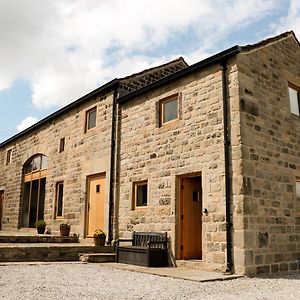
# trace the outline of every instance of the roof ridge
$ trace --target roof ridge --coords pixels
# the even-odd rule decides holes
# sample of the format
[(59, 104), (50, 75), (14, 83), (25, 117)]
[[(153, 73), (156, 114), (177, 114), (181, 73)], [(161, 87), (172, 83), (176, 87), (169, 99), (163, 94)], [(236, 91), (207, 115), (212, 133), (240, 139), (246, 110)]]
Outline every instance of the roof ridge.
[(275, 36), (272, 36), (258, 42), (253, 44), (243, 45), (245, 46), (240, 46), (242, 52), (245, 51), (249, 51), (257, 49), (264, 46), (282, 39), (289, 38), (287, 37), (293, 36), (300, 47), (300, 44), (297, 38), (296, 37), (295, 33), (291, 30), (292, 31), (287, 31)]
[(120, 81), (127, 80), (135, 77), (144, 75), (146, 73), (155, 71), (157, 68), (157, 70), (172, 64), (179, 63), (179, 62), (183, 63), (187, 67), (188, 65), (182, 56), (179, 57), (168, 62), (157, 66), (146, 69), (145, 69), (142, 71), (135, 73), (132, 74), (124, 77), (123, 78), (119, 78)]
[(130, 93), (141, 88), (168, 76), (188, 67), (188, 65), (183, 58), (184, 57), (179, 57), (179, 58), (158, 66), (150, 68), (123, 78), (120, 78), (119, 94), (122, 95)]

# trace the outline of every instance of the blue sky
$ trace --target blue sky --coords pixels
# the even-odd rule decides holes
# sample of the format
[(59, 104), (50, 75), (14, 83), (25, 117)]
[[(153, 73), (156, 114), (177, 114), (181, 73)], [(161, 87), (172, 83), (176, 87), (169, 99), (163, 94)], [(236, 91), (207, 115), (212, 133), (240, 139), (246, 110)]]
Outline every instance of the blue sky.
[(165, 0), (42, 0), (0, 0), (0, 102), (1, 106), (0, 119), (0, 142), (5, 140), (65, 105), (114, 78), (128, 75), (166, 62), (182, 55), (189, 64), (194, 63), (236, 44), (243, 45), (257, 42), (263, 39), (292, 29), (300, 40), (300, 0), (187, 0), (183, 1)]

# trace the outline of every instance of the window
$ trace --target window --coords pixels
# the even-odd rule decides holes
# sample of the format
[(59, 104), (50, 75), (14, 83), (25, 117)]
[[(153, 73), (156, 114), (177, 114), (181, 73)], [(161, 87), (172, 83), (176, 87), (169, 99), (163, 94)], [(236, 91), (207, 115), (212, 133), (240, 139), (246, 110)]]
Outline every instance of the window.
[(23, 176), (22, 199), (22, 210), (21, 223), (23, 227), (35, 227), (34, 225), (37, 220), (43, 220), (44, 218), (45, 197), (46, 189), (46, 174), (47, 170), (48, 158), (41, 154), (37, 154), (29, 159), (23, 166)]
[(10, 150), (7, 150), (6, 159), (6, 165), (10, 164), (12, 159), (12, 149), (8, 149)]
[(296, 180), (296, 202), (295, 207), (296, 215), (299, 216), (300, 216), (300, 177), (297, 177)]
[(147, 206), (148, 190), (147, 185), (147, 181), (143, 181), (141, 182), (137, 182), (133, 184), (133, 209), (137, 207), (142, 207)]
[(178, 94), (175, 94), (164, 99), (160, 100), (160, 125), (162, 125), (171, 121), (178, 119)]
[(60, 140), (59, 147), (59, 153), (63, 152), (65, 148), (65, 138), (61, 138)]
[(296, 115), (300, 116), (300, 109), (299, 111), (300, 105), (300, 88), (290, 83), (289, 84), (289, 88), (288, 86), (289, 92), (290, 105), (291, 113), (292, 113)]
[(96, 107), (92, 109), (87, 111), (86, 114), (85, 133), (86, 132), (91, 129), (96, 127)]
[(56, 197), (55, 214), (56, 219), (57, 217), (62, 217), (63, 209), (63, 182), (58, 182), (56, 185)]

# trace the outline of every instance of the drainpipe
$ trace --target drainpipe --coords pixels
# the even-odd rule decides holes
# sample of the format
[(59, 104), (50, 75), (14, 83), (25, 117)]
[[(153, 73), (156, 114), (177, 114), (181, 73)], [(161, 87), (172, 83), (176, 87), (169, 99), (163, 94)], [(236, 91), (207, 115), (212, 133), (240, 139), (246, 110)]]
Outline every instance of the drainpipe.
[(221, 61), (222, 79), (223, 104), (223, 114), (224, 136), (224, 157), (225, 163), (224, 161), (225, 167), (225, 190), (226, 212), (226, 236), (227, 254), (226, 273), (232, 273), (233, 262), (232, 255), (232, 234), (231, 229), (232, 231), (231, 212), (231, 193), (230, 189), (231, 185), (230, 173), (229, 169), (230, 165), (229, 150), (230, 145), (228, 125), (228, 90), (226, 76), (227, 65), (227, 61)]
[(110, 164), (110, 175), (109, 190), (110, 188), (109, 197), (109, 206), (108, 235), (108, 239), (107, 244), (110, 245), (113, 239), (113, 222), (114, 200), (114, 191), (115, 169), (115, 150), (116, 140), (115, 142), (116, 134), (116, 100), (118, 96), (118, 84), (116, 84), (114, 88), (113, 96), (112, 111), (111, 135), (111, 143)]

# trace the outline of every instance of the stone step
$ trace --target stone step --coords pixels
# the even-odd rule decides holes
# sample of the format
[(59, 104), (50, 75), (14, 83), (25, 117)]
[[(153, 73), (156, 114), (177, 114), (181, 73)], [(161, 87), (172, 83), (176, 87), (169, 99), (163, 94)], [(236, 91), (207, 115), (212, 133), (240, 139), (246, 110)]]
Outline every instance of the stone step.
[(83, 262), (98, 263), (115, 262), (115, 256), (117, 256), (113, 253), (80, 253), (79, 256), (79, 260)]
[(205, 269), (206, 265), (204, 261), (200, 260), (176, 260), (176, 266), (178, 267), (182, 267), (194, 269)]
[(40, 261), (44, 262), (67, 261), (78, 261), (78, 257), (79, 253), (112, 253), (114, 250), (114, 248), (110, 246), (104, 246), (100, 247), (90, 246), (81, 245), (77, 243), (59, 244), (51, 244), (38, 243), (34, 244), (0, 244), (0, 262), (25, 262)]
[(39, 235), (0, 235), (0, 243), (78, 243), (79, 239), (77, 235), (70, 236), (64, 237), (52, 235), (48, 235), (43, 234)]

